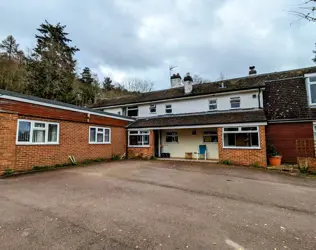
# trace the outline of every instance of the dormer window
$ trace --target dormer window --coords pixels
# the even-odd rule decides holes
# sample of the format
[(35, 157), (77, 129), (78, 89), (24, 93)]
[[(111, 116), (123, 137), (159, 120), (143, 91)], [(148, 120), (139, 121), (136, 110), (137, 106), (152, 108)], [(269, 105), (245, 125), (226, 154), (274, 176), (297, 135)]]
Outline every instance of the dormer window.
[(240, 101), (241, 103), (240, 98), (241, 97), (233, 97), (231, 98), (230, 99), (231, 109), (239, 109), (240, 107)]
[(309, 103), (311, 105), (316, 105), (316, 74), (310, 74), (312, 75), (307, 75), (306, 80), (307, 88)]

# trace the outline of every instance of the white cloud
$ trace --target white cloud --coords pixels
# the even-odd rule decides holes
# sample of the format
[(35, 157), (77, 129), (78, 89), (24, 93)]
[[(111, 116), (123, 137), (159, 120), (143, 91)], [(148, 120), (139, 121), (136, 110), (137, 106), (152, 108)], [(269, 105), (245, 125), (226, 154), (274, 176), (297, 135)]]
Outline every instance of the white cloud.
[(314, 65), (311, 60), (316, 38), (314, 30), (316, 24), (303, 21), (291, 23), (296, 19), (287, 12), (296, 6), (298, 0), (214, 0), (210, 1), (202, 0), (97, 0), (87, 3), (82, 0), (55, 1), (50, 0), (44, 4), (39, 4), (39, 0), (31, 0), (27, 2), (13, 0), (9, 1), (1, 1), (2, 14), (0, 18), (0, 22), (6, 24), (1, 27), (0, 38), (12, 34), (16, 37), (22, 48), (34, 46), (35, 42), (34, 35), (40, 23), (46, 19), (53, 23), (60, 22), (66, 25), (71, 39), (81, 50), (77, 55), (80, 68), (88, 66), (98, 72), (100, 80), (103, 76), (112, 75), (115, 81), (122, 81), (127, 77), (138, 77), (156, 82), (156, 89), (169, 87), (169, 76), (168, 65), (179, 65), (177, 69), (182, 75), (189, 71), (193, 74), (199, 73), (203, 77), (210, 79), (217, 79), (221, 71), (228, 77), (233, 77), (246, 75), (248, 71), (248, 66), (255, 64), (259, 73)]

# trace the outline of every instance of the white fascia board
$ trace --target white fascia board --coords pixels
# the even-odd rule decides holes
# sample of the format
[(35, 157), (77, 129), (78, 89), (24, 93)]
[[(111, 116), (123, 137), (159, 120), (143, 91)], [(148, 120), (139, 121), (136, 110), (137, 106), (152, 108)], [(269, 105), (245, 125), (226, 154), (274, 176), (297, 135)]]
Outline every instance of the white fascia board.
[(173, 101), (184, 100), (193, 99), (197, 99), (206, 97), (210, 96), (209, 97), (215, 96), (226, 95), (233, 93), (239, 93), (252, 92), (257, 91), (259, 88), (263, 90), (266, 88), (263, 85), (262, 87), (258, 87), (250, 89), (242, 90), (235, 90), (231, 91), (223, 92), (208, 94), (192, 96), (185, 96), (177, 98), (165, 99), (158, 100), (152, 101), (141, 102), (128, 104), (122, 104), (100, 107), (94, 108), (92, 108), (97, 110), (102, 109), (118, 108), (123, 107), (139, 105), (148, 104), (160, 103)]
[(306, 78), (316, 76), (316, 73), (308, 73), (310, 74), (305, 74), (304, 77)]
[(202, 128), (215, 128), (222, 127), (220, 128), (227, 127), (232, 127), (241, 126), (245, 127), (250, 126), (266, 126), (267, 124), (267, 122), (258, 122), (254, 123), (241, 123), (223, 124), (219, 124), (201, 125), (183, 126), (179, 126), (161, 127), (157, 127), (139, 128), (128, 128), (129, 131), (148, 130), (162, 130), (179, 129), (183, 129)]
[(30, 100), (22, 98), (5, 95), (0, 95), (0, 98), (5, 99), (7, 99), (21, 102), (33, 104), (43, 106), (59, 109), (61, 109), (75, 112), (82, 113), (90, 114), (98, 116), (107, 117), (121, 120), (130, 121), (135, 121), (134, 119), (130, 119), (121, 117), (113, 116), (106, 114), (102, 114), (94, 112), (82, 110), (77, 109), (63, 106), (59, 105), (50, 104), (42, 102)]

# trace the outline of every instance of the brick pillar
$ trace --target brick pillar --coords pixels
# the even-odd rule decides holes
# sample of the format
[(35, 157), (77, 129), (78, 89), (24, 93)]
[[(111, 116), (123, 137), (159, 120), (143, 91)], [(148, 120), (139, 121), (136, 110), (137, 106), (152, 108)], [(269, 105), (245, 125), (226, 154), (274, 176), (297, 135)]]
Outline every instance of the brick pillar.
[(1, 111), (0, 112), (0, 175), (7, 169), (15, 169), (15, 165), (16, 155), (15, 151), (16, 149), (16, 140), (17, 118), (17, 114), (8, 113)]

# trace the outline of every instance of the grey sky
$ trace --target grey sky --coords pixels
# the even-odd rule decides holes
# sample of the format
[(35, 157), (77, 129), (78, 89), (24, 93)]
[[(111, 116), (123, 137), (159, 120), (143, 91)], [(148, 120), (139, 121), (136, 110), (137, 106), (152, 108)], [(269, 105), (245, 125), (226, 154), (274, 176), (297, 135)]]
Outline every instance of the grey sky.
[(170, 64), (179, 66), (177, 70), (183, 75), (187, 72), (198, 75), (211, 80), (218, 80), (221, 71), (228, 78), (247, 75), (249, 65), (255, 65), (259, 73), (302, 67), (312, 66), (312, 53), (316, 39), (316, 23), (310, 23), (306, 21), (298, 21), (291, 23), (298, 19), (287, 12), (296, 8), (304, 0), (96, 0), (92, 1), (74, 0), (30, 0), (26, 1), (16, 0), (0, 0), (0, 39), (4, 39), (7, 35), (12, 34), (20, 44), (22, 48), (32, 48), (35, 44), (34, 36), (39, 25), (46, 19), (51, 23), (59, 22), (66, 25), (74, 44), (81, 50), (77, 55), (79, 69), (88, 66), (101, 77), (108, 75), (119, 81), (126, 77), (137, 77), (151, 80), (155, 82), (155, 89), (169, 88), (169, 72), (168, 68)]

